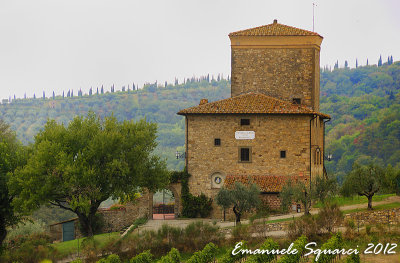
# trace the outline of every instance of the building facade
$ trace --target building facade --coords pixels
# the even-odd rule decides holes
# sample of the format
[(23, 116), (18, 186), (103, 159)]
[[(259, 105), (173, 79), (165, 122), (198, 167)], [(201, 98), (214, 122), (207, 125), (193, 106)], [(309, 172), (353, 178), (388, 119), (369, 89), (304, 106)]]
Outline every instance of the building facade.
[[(265, 201), (272, 208), (276, 209), (280, 207), (279, 193), (284, 185), (289, 179), (311, 181), (317, 176), (322, 176), (324, 172), (324, 136), (325, 122), (331, 118), (327, 115), (319, 112), (319, 55), (322, 38), (316, 33), (280, 24), (275, 19), (273, 24), (236, 32), (230, 34), (232, 55), (231, 98), (213, 102), (203, 99), (199, 105), (179, 111), (178, 114), (186, 116), (186, 164), (188, 171), (192, 176), (189, 180), (190, 192), (196, 195), (203, 193), (213, 198), (222, 186), (230, 186), (237, 181), (245, 183), (250, 181), (258, 184)], [(214, 202), (213, 217), (218, 217), (223, 214)]]

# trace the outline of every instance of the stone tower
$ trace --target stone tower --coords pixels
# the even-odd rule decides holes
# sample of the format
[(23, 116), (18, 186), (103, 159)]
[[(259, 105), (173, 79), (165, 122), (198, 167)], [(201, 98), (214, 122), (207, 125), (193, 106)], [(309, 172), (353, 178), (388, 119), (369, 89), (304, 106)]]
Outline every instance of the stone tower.
[(280, 24), (275, 19), (272, 24), (235, 32), (229, 34), (231, 42), (231, 96), (233, 97), (244, 93), (253, 92), (262, 93), (269, 96), (293, 103), (304, 105), (315, 111), (319, 111), (320, 53), (320, 47), (323, 37), (314, 32)]

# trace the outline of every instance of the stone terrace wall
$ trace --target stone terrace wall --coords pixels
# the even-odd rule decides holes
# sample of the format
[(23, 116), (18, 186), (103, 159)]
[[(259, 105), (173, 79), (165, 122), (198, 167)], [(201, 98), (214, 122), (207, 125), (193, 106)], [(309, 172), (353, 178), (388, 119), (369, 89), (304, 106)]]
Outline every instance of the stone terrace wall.
[[(344, 222), (349, 219), (354, 220), (355, 223), (359, 222), (360, 226), (364, 225), (373, 224), (396, 224), (400, 222), (400, 208), (393, 209), (374, 211), (368, 211), (360, 212), (349, 214), (344, 215)], [(255, 220), (256, 224), (253, 224), (250, 229), (250, 233), (256, 233), (260, 235), (268, 234), (268, 232), (273, 231), (287, 231), (289, 224), (293, 222), (292, 220), (288, 221), (274, 223), (264, 224), (263, 225), (262, 220)]]
[(350, 220), (348, 219), (354, 220), (354, 222), (361, 224), (359, 225), (376, 224), (382, 223), (387, 224), (396, 224), (400, 222), (400, 208), (396, 208), (392, 209), (384, 210), (373, 211), (359, 212), (345, 215), (345, 219)]
[(146, 193), (138, 199), (133, 203), (127, 204), (123, 210), (100, 210), (99, 213), (103, 215), (104, 223), (102, 231), (103, 233), (120, 231), (125, 227), (129, 226), (137, 219), (143, 217), (150, 217), (152, 214), (152, 193)]

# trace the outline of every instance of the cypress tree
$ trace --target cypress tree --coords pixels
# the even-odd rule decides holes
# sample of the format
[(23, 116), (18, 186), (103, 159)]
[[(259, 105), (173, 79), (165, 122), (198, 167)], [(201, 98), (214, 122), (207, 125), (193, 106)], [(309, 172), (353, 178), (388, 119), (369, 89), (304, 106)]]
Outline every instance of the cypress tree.
[(53, 99), (55, 99), (55, 94), (54, 90), (52, 95)]
[(43, 99), (45, 99), (45, 91), (43, 91)]
[(381, 55), (378, 61), (378, 67), (382, 66), (382, 58)]
[(345, 61), (345, 67), (347, 70), (348, 67), (348, 63), (346, 59)]
[(356, 68), (358, 68), (358, 60), (356, 58)]

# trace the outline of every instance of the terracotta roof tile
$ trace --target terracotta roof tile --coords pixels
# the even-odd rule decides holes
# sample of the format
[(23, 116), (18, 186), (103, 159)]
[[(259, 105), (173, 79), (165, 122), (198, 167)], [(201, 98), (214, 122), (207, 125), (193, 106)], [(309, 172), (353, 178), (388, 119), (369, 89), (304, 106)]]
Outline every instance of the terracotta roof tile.
[(278, 23), (274, 21), (274, 23), (253, 28), (234, 32), (230, 33), (229, 36), (320, 36), (319, 34), (311, 31), (301, 29), (294, 27), (281, 24)]
[(239, 182), (245, 185), (249, 185), (249, 184), (253, 183), (257, 184), (261, 192), (277, 193), (281, 191), (283, 187), (290, 179), (294, 182), (302, 181), (306, 181), (306, 177), (300, 176), (286, 176), (280, 175), (282, 176), (270, 175), (227, 175), (224, 181), (224, 187), (230, 188), (234, 186), (235, 182)]
[(316, 112), (303, 105), (292, 104), (292, 103), (278, 99), (259, 93), (248, 93), (230, 98), (208, 103), (203, 102), (203, 104), (182, 110), (178, 112), (179, 115), (196, 114), (297, 114), (318, 115), (324, 118), (330, 118), (330, 116), (319, 112)]

